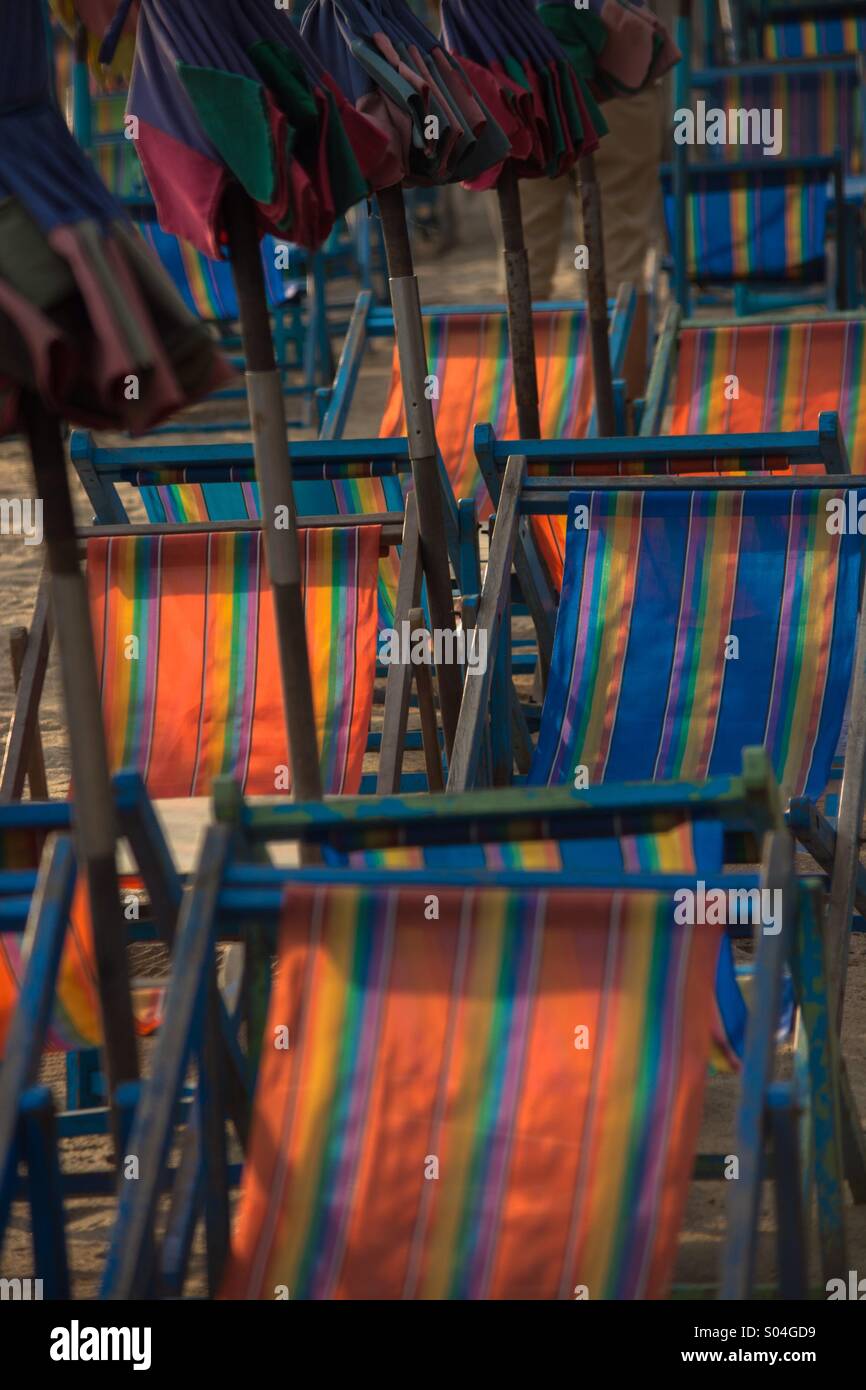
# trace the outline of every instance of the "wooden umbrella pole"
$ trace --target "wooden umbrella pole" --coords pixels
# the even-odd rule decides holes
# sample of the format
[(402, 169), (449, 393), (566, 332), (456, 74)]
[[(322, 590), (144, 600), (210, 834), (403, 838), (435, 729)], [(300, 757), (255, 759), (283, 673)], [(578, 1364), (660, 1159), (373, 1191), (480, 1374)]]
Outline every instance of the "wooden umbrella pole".
[[(455, 627), (444, 515), (432, 403), (426, 388), (427, 364), (420, 299), (406, 220), (402, 186), (397, 184), (378, 193), (389, 273), (389, 281), (401, 373), (409, 449), (417, 503), (420, 542), (432, 622), (442, 632)], [(436, 670), (447, 758), (451, 756), (462, 695), (460, 672), (456, 664), (444, 664)]]
[(591, 348), (597, 422), (599, 436), (613, 436), (616, 432), (616, 424), (610, 355), (601, 194), (597, 179), (594, 158), (592, 154), (581, 157), (578, 163), (584, 235), (588, 251), (587, 291)]
[(128, 970), (126, 930), (121, 910), (116, 863), (116, 823), (102, 715), (100, 690), (86, 584), (79, 562), (78, 544), (59, 419), (46, 412), (39, 397), (26, 392), (22, 397), (21, 410), (30, 447), (38, 497), (43, 500), (44, 526), (51, 594), (69, 736), (75, 830), (79, 857), (88, 887), (104, 1039), (108, 1092), (113, 1097), (119, 1084), (138, 1078), (138, 1058)]
[(296, 514), (282, 384), (277, 367), (268, 310), (257, 223), (253, 205), (239, 184), (233, 184), (226, 193), (222, 206), (239, 306), (246, 365), (246, 378), (257, 480), (259, 484), (266, 558), (274, 599), (283, 696), (295, 797), (304, 800), (318, 800), (323, 796), (305, 624)]
[(503, 233), (509, 332), (516, 404), (521, 438), (538, 440), (541, 436), (537, 371), (533, 324), (531, 287), (528, 256), (525, 243), (518, 180), (511, 161), (507, 161), (497, 185), (498, 202)]

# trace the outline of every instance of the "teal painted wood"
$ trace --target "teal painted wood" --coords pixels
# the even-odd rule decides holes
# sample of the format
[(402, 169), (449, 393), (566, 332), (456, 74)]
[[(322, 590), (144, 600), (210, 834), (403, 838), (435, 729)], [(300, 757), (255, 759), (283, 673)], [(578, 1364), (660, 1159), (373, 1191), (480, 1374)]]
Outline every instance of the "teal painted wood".
[(43, 1298), (65, 1300), (71, 1297), (64, 1219), (62, 1182), (59, 1161), (53, 1096), (47, 1085), (29, 1089), (22, 1097), (21, 1106), (22, 1149), (27, 1165), (27, 1181), (30, 1200), (32, 1238), (36, 1275), (43, 1283)]
[(318, 436), (324, 440), (335, 440), (343, 436), (363, 359), (369, 332), (369, 324), (373, 307), (373, 296), (371, 290), (362, 290), (356, 302), (337, 367), (328, 407)]
[(0, 1070), (0, 1244), (7, 1219), (16, 1172), (17, 1131), (21, 1101), (28, 1088), (35, 1082), (47, 1030), (50, 1024), (56, 984), (76, 875), (75, 855), (71, 839), (63, 836), (53, 841), (44, 858), (30, 912), (29, 923), (33, 936), (31, 953), (20, 989), (18, 1005), (10, 1027), (3, 1066)]
[[(547, 441), (498, 439), (490, 426), (478, 426), (475, 435), (475, 450), (481, 467), (501, 473), (511, 455), (522, 454), (530, 464), (578, 466), (582, 469), (597, 465), (602, 469), (618, 462), (638, 463), (661, 474), (666, 467), (687, 461), (736, 460), (759, 462), (766, 457), (785, 460), (790, 464), (822, 464), (828, 473), (851, 474), (837, 411), (819, 412), (815, 430), (754, 432), (740, 434), (624, 437), (620, 438)], [(591, 479), (592, 487), (603, 482), (623, 487), (628, 481), (640, 485), (656, 476), (652, 472), (632, 478), (618, 477)], [(528, 484), (579, 485), (574, 478), (540, 477), (529, 474)], [(676, 479), (670, 481), (701, 482), (700, 478)], [(727, 479), (743, 487), (743, 478)], [(722, 480), (710, 477), (711, 484)], [(749, 479), (749, 487), (758, 480)]]
[(819, 889), (803, 885), (800, 890), (798, 921), (792, 943), (792, 972), (808, 1048), (810, 1110), (821, 1267), (824, 1281), (847, 1275), (847, 1262), (843, 1202), (843, 1161), (841, 1139), (838, 1035), (829, 1001), (826, 962), (821, 928), (822, 908)]
[(214, 813), (219, 822), (233, 828), (247, 846), (295, 840), (343, 851), (394, 845), (428, 845), (458, 843), (492, 843), (512, 839), (559, 839), (647, 833), (658, 828), (660, 817), (710, 819), (732, 826), (752, 825), (759, 835), (779, 825), (778, 793), (765, 749), (745, 750), (743, 775), (716, 777), (702, 783), (645, 783), (604, 785), (578, 790), (568, 787), (520, 787), (504, 798), (501, 791), (479, 791), (423, 797), (326, 798), (322, 803), (244, 801), (231, 778), (217, 778), (214, 783)]
[(739, 1176), (728, 1184), (728, 1227), (723, 1252), (720, 1297), (726, 1300), (744, 1300), (752, 1295), (761, 1191), (767, 1089), (773, 1078), (783, 965), (789, 954), (797, 909), (792, 840), (785, 830), (771, 835), (761, 886), (782, 891), (783, 927), (777, 935), (759, 934), (756, 945), (754, 986), (748, 1022), (734, 1152), (739, 1162)]
[(200, 1051), (209, 971), (212, 967), (218, 891), (231, 845), (231, 834), (225, 827), (215, 826), (208, 830), (192, 888), (182, 907), (165, 1012), (165, 1021), (157, 1042), (151, 1076), (145, 1087), (136, 1114), (129, 1148), (139, 1157), (139, 1181), (121, 1186), (117, 1219), (112, 1236), (101, 1290), (103, 1297), (125, 1299), (140, 1297), (146, 1291), (149, 1275), (147, 1252), (158, 1198), (172, 1140), (175, 1109), (193, 1051)]

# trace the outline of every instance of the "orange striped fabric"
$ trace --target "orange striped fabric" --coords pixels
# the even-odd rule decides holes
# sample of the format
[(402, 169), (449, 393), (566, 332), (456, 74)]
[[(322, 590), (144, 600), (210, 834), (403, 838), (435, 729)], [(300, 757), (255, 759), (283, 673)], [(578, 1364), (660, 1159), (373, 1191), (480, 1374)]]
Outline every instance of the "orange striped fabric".
[[(186, 535), (113, 537), (89, 542), (87, 571), (111, 767), (140, 771), (152, 797), (207, 796), (215, 775), (236, 775), (248, 794), (272, 794), (291, 789), (272, 592), (265, 572), (261, 532), (217, 532)], [(380, 527), (310, 529), (299, 533), (309, 656), (324, 788), (334, 794), (359, 790), (372, 706), (376, 659), (377, 591)]]

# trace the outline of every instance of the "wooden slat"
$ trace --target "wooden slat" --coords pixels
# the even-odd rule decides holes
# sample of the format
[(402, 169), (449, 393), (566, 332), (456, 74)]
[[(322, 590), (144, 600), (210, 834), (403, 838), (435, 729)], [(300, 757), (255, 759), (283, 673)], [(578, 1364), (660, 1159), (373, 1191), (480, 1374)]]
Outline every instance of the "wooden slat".
[(143, 1087), (129, 1148), (139, 1159), (139, 1180), (122, 1185), (117, 1217), (106, 1265), (101, 1295), (114, 1299), (140, 1298), (146, 1291), (149, 1269), (146, 1253), (173, 1134), (175, 1108), (191, 1056), (201, 1037), (205, 997), (214, 947), (214, 929), (218, 894), (231, 843), (231, 831), (217, 825), (207, 832), (196, 876), (182, 906), (163, 1025), (158, 1037), (151, 1075)]
[[(401, 663), (389, 666), (387, 678), (382, 738), (376, 787), (379, 794), (399, 792), (405, 735), (407, 725), (412, 679), (411, 668)], [(416, 500), (413, 491), (407, 494), (403, 539), (395, 612), (395, 623), (399, 633), (402, 620), (408, 620), (410, 612), (420, 602), (422, 574)]]
[(0, 803), (21, 800), (34, 744), (38, 731), (39, 708), (48, 661), (52, 631), (52, 621), (48, 577), (44, 572), (40, 579), (27, 647), (16, 688), (16, 696), (0, 774)]
[[(31, 800), (47, 800), (49, 795), (41, 736), (37, 719), (32, 735), (30, 750), (27, 760), (27, 777)], [(25, 664), (29, 635), (26, 628), (16, 626), (10, 633), (10, 654), (14, 687), (16, 694), (20, 688), (23, 668)]]
[(487, 631), (488, 662), (486, 670), (466, 680), (447, 784), (449, 791), (462, 791), (473, 785), (482, 749), (481, 740), (488, 705), (501, 622), (507, 599), (517, 529), (518, 503), (526, 466), (525, 458), (517, 456), (510, 460), (503, 481), (495, 528), (492, 536), (485, 583), (478, 615), (478, 625)]

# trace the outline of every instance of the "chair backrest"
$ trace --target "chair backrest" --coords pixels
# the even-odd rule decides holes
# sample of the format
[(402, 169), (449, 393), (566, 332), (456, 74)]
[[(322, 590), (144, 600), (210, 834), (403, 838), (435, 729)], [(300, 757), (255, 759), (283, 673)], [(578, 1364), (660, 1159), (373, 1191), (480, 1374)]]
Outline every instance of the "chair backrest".
[(862, 539), (857, 530), (858, 491), (805, 485), (726, 489), (674, 486), (644, 490), (582, 492), (571, 495), (565, 571), (550, 677), (530, 780), (537, 784), (672, 778), (698, 779), (738, 768), (743, 747), (763, 744), (785, 794), (817, 796), (824, 790), (840, 737), (856, 638)]
[(289, 887), (280, 924), (280, 961), (267, 1029), (288, 1028), (290, 1049), (264, 1048), (233, 1254), (223, 1292), (228, 1297), (273, 1298), (281, 1285), (295, 1298), (494, 1298), (655, 1297), (667, 1292), (695, 1149), (708, 1054), (718, 931), (676, 925), (671, 895), (649, 891), (456, 889), (429, 879), (425, 887)]
[[(794, 165), (768, 159), (761, 164), (688, 167), (687, 222), (688, 271), (690, 278), (706, 283), (777, 282), (816, 283), (824, 280), (826, 269), (825, 244), (829, 201), (830, 160)], [(675, 200), (670, 173), (663, 175), (664, 205), (669, 234), (673, 240), (675, 227)]]
[[(140, 232), (167, 272), (188, 308), (204, 320), (230, 322), (239, 319), (239, 308), (230, 261), (211, 259), (183, 240), (165, 231), (154, 221), (138, 223)], [(286, 290), (281, 273), (277, 268), (277, 242), (271, 235), (262, 239), (262, 259), (268, 303), (271, 310), (279, 307), (286, 300)]]
[(695, 88), (710, 108), (748, 114), (745, 130), (751, 143), (746, 145), (733, 143), (706, 144), (706, 158), (734, 162), (761, 154), (761, 114), (767, 111), (778, 125), (776, 134), (779, 144), (773, 155), (791, 159), (832, 155), (840, 149), (846, 169), (853, 173), (863, 169), (863, 90), (861, 77), (854, 61), (818, 65), (797, 65), (789, 69), (782, 66), (741, 65), (735, 70), (716, 69), (696, 75)]
[(816, 4), (804, 7), (788, 6), (779, 13), (756, 17), (755, 25), (760, 53), (766, 59), (803, 59), (845, 56), (854, 57), (866, 50), (866, 9), (861, 0), (843, 0), (843, 4)]
[[(500, 437), (515, 438), (519, 435), (506, 314), (501, 313), (425, 315), (424, 322), (437, 441), (456, 497), (473, 499), (482, 522), (493, 508), (474, 453), (474, 427), (479, 420), (492, 423)], [(541, 428), (543, 438), (574, 438), (587, 434), (593, 407), (592, 375), (589, 363), (588, 324), (584, 308), (535, 313), (534, 317)], [(380, 427), (380, 437), (405, 436), (406, 430), (398, 352), (395, 346), (389, 395)]]
[[(139, 770), (154, 798), (207, 795), (214, 776), (231, 772), (253, 793), (288, 789), (288, 758), (276, 643), (272, 639), (274, 619), (272, 591), (264, 568), (261, 532), (218, 531), (153, 536), (135, 535), (93, 539), (88, 542), (87, 572), (111, 767)], [(324, 787), (332, 793), (358, 791), (372, 706), (376, 656), (376, 598), (380, 527), (310, 528), (299, 533), (312, 683)]]
[(853, 474), (866, 471), (866, 319), (842, 319), (714, 327), (687, 326), (680, 334), (675, 378), (671, 388), (672, 406), (670, 433), (677, 435), (739, 433), (749, 431), (789, 431), (813, 427), (818, 414), (827, 409), (838, 413)]

